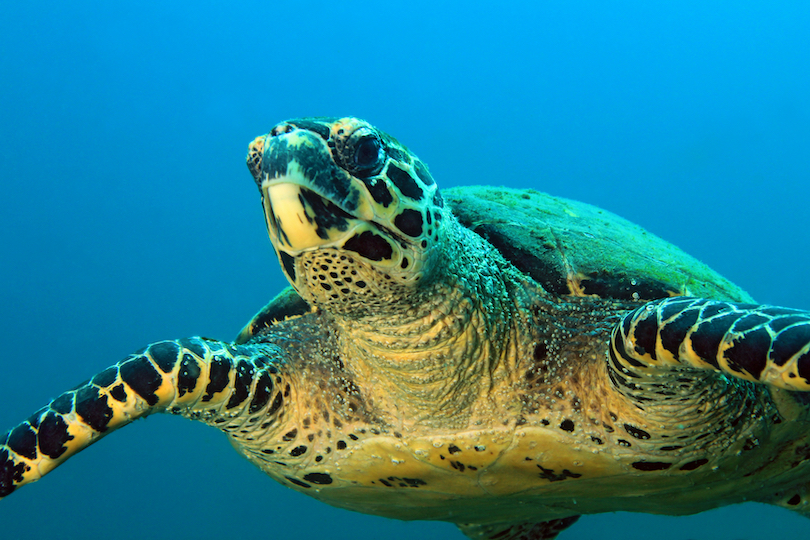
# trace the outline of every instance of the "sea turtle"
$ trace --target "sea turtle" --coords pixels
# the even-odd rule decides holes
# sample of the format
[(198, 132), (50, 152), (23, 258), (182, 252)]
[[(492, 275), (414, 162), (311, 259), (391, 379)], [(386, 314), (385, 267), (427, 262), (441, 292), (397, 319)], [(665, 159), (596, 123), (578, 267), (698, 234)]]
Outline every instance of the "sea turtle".
[(249, 145), (248, 166), (260, 190), (268, 232), (291, 286), (259, 312), (232, 343), (197, 337), (153, 343), (50, 402), (0, 439), (0, 497), (40, 477), (99, 438), (141, 417), (159, 412), (181, 415), (222, 429), (239, 452), (280, 483), (338, 507), (394, 518), (451, 521), (470, 539), (551, 539), (583, 514), (622, 510), (679, 515), (748, 500), (777, 504), (810, 517), (810, 313), (754, 304), (745, 292), (672, 246), (616, 216), (593, 207), (528, 190), (470, 187), (439, 192), (425, 164), (390, 136), (355, 118), (310, 118), (282, 122)]

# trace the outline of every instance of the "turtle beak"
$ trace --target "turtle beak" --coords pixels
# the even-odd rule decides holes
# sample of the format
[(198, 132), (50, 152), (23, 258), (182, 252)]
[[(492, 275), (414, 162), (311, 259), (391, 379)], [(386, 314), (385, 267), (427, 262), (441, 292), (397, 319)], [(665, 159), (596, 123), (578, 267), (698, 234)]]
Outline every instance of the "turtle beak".
[[(345, 171), (336, 165), (327, 142), (320, 135), (305, 129), (290, 129), (264, 137), (260, 143), (254, 142), (250, 148), (255, 153), (262, 152), (258, 167), (254, 164), (251, 170), (256, 169), (257, 182), (261, 192), (268, 233), (275, 247), (292, 255), (308, 250), (336, 244), (362, 222), (373, 218), (373, 211), (355, 184), (356, 180)], [(248, 155), (249, 168), (257, 160)]]

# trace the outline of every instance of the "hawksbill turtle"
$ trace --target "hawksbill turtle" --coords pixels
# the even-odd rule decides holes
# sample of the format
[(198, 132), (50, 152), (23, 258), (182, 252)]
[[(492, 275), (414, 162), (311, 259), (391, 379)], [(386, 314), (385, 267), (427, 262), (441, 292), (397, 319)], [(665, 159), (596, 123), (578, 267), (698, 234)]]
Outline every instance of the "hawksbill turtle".
[(159, 412), (181, 415), (221, 429), (240, 453), (280, 483), (338, 507), (398, 519), (451, 521), (470, 539), (550, 540), (582, 515), (619, 510), (681, 515), (742, 501), (770, 502), (810, 517), (810, 312), (755, 304), (745, 292), (688, 255), (621, 218), (594, 207), (532, 191), (470, 186), (439, 192), (425, 164), (394, 138), (355, 118), (309, 118), (283, 122), (250, 143), (247, 164), (260, 192), (269, 235), (290, 286), (251, 319), (233, 343), (197, 337), (152, 343), (52, 401), (0, 438), (0, 498), (39, 478), (87, 446), (135, 419)]

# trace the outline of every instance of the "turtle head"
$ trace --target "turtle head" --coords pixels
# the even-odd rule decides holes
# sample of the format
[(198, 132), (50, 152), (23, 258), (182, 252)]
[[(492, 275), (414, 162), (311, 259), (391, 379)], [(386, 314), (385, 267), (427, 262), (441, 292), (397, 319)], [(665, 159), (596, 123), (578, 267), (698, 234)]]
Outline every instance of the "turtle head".
[(267, 134), (257, 138), (249, 145), (248, 166), (261, 192), (263, 208), (269, 235), (288, 280), (304, 299), (335, 312), (379, 301), (379, 296), (416, 287), (429, 276), (432, 255), (442, 232), (443, 202), (425, 165), (396, 140), (363, 121), (353, 118), (305, 118), (280, 123)]

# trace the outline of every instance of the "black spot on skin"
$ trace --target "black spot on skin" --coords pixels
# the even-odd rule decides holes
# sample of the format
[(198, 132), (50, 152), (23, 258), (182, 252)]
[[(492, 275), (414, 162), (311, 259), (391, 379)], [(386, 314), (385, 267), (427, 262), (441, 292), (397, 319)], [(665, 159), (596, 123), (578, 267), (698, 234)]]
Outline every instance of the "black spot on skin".
[(369, 179), (365, 178), (361, 180), (366, 184), (366, 188), (373, 199), (379, 204), (386, 208), (393, 202), (393, 197), (385, 182), (379, 181), (376, 179)]
[(388, 178), (398, 189), (403, 195), (414, 200), (421, 200), (424, 194), (422, 190), (414, 180), (409, 173), (403, 170), (393, 163), (390, 163), (386, 172)]
[(794, 494), (787, 502), (788, 505), (794, 506), (798, 505), (801, 501), (801, 496), (798, 494)]
[(301, 129), (304, 129), (315, 133), (325, 141), (329, 139), (330, 133), (330, 129), (328, 125), (305, 120), (299, 120), (298, 119), (288, 122), (292, 125)]
[(287, 253), (283, 251), (278, 251), (279, 257), (285, 272), (290, 281), (294, 283), (296, 279), (296, 274), (294, 260), (292, 256)]
[(107, 425), (114, 414), (107, 402), (107, 398), (99, 393), (98, 387), (88, 386), (76, 392), (76, 400), (75, 409), (77, 414), (81, 417), (82, 421), (98, 432), (103, 433), (107, 431)]
[(651, 315), (637, 322), (634, 334), (636, 343), (635, 350), (639, 355), (649, 354), (653, 360), (657, 360), (655, 350), (657, 339), (658, 324), (655, 316)]
[[(633, 378), (639, 378), (639, 376), (632, 371), (622, 369), (623, 367), (619, 362), (614, 352), (618, 352), (624, 362), (629, 365), (635, 367), (644, 367), (643, 363), (630, 356), (627, 352), (625, 346), (626, 344), (623, 340), (622, 335), (617, 328), (614, 332), (612, 339), (617, 344), (616, 351), (612, 346), (609, 350), (610, 358), (616, 371), (616, 375), (622, 374)], [(625, 317), (625, 322), (632, 318), (628, 316), (629, 317)]]
[(448, 448), (448, 452), (451, 454), (455, 454), (461, 452), (461, 449), (455, 445), (454, 444), (450, 444)]
[(185, 349), (192, 353), (201, 359), (205, 358), (207, 351), (206, 347), (200, 342), (198, 338), (183, 338), (178, 341), (179, 345)]
[(297, 457), (303, 454), (307, 451), (307, 446), (303, 445), (300, 445), (290, 450), (289, 454), (294, 457)]
[(324, 473), (309, 473), (304, 476), (304, 480), (305, 480), (314, 484), (323, 485), (327, 485), (332, 483), (333, 481), (332, 477), (328, 474)]
[(319, 238), (328, 239), (330, 235), (330, 229), (336, 229), (342, 232), (346, 231), (353, 217), (335, 204), (323, 198), (310, 190), (302, 188), (300, 192), (300, 196), (303, 200), (301, 205), (305, 207), (308, 205), (311, 208), (312, 216), (315, 226), (315, 232)]
[(394, 218), (394, 223), (397, 228), (405, 234), (411, 237), (417, 237), (422, 234), (423, 226), (423, 218), (421, 212), (411, 209), (406, 209)]
[(272, 415), (278, 411), (281, 406), (283, 402), (283, 394), (279, 391), (276, 395), (267, 413), (268, 415)]
[[(261, 330), (271, 326), (290, 317), (304, 314), (309, 311), (309, 304), (291, 289), (288, 288), (277, 296), (259, 313), (254, 318), (251, 324), (251, 335), (255, 335)], [(280, 251), (280, 256), (290, 258), (286, 253)], [(258, 366), (258, 363), (254, 359), (254, 363)]]
[(253, 399), (250, 404), (248, 410), (250, 414), (257, 412), (266, 405), (269, 400), (272, 393), (273, 386), (272, 377), (269, 373), (263, 372), (260, 376), (257, 381)]
[(544, 343), (539, 343), (534, 347), (533, 357), (535, 361), (542, 361), (546, 359), (548, 352), (548, 346)]
[(127, 395), (123, 384), (118, 384), (110, 390), (110, 394), (116, 401), (121, 402), (125, 402), (127, 398)]
[(462, 462), (458, 461), (454, 461), (450, 460), (449, 462), (452, 467), (460, 472), (464, 472), (465, 468), (466, 468), (464, 464)]
[(347, 446), (345, 442), (346, 441), (340, 440), (336, 442), (336, 448), (339, 450), (345, 449)]
[(18, 455), (31, 459), (36, 458), (37, 454), (36, 448), (37, 444), (37, 435), (28, 423), (22, 423), (13, 429), (8, 435), (6, 443), (8, 447)]
[[(343, 244), (343, 248), (347, 250), (355, 252), (369, 260), (380, 261), (384, 259), (391, 259), (393, 250), (389, 242), (382, 237), (369, 231), (365, 231), (360, 234), (353, 236)], [(358, 281), (357, 285), (360, 286)]]
[(393, 487), (393, 485), (384, 479), (380, 478), (379, 481), (384, 485), (388, 487)]
[(297, 428), (295, 428), (283, 435), (282, 438), (283, 441), (287, 442), (291, 441), (295, 439), (298, 433), (298, 432)]
[(671, 322), (665, 325), (661, 330), (660, 337), (662, 346), (676, 358), (680, 358), (679, 348), (687, 333), (697, 321), (699, 316), (699, 309), (689, 309), (680, 316)]
[(407, 478), (401, 478), (402, 481), (406, 483), (409, 487), (417, 487), (422, 486), (427, 484), (428, 483), (423, 480), (419, 479)]
[[(768, 326), (775, 334), (780, 332), (789, 326), (796, 325), (805, 325), (810, 322), (807, 316), (794, 315), (792, 316), (787, 316), (773, 319)], [(736, 331), (736, 324), (735, 329)]]
[(119, 366), (119, 372), (121, 379), (135, 391), (140, 397), (146, 401), (148, 405), (153, 406), (158, 403), (158, 397), (155, 393), (162, 383), (162, 378), (153, 365), (146, 357), (141, 356), (135, 359), (126, 361)]
[(246, 361), (240, 360), (236, 366), (236, 374), (233, 386), (233, 392), (229, 400), (226, 405), (226, 409), (234, 408), (245, 401), (249, 395), (249, 388), (254, 376), (254, 367)]
[(565, 480), (569, 478), (578, 478), (582, 476), (581, 474), (577, 473), (573, 473), (567, 469), (563, 469), (562, 473), (557, 473), (552, 469), (545, 468), (538, 464), (537, 467), (542, 471), (538, 476), (551, 482), (561, 481)]
[(597, 444), (599, 445), (603, 444), (603, 442), (601, 438), (593, 436), (591, 436), (591, 440)]
[(117, 366), (114, 366), (106, 369), (94, 376), (91, 382), (95, 385), (103, 388), (111, 385), (115, 382), (118, 372)]
[(632, 436), (637, 439), (645, 440), (651, 437), (649, 433), (641, 429), (628, 424), (624, 424), (623, 426), (626, 431)]
[(67, 424), (62, 417), (52, 412), (48, 412), (41, 423), (37, 433), (37, 441), (40, 452), (52, 459), (56, 459), (63, 455), (68, 449), (63, 445), (74, 438), (74, 437), (68, 433)]
[(51, 410), (52, 410), (63, 415), (67, 414), (73, 410), (73, 406), (74, 394), (70, 391), (59, 396), (52, 401), (49, 406)]
[[(767, 315), (773, 316), (790, 315), (795, 315), (801, 313), (797, 310), (790, 308), (786, 308), (771, 306), (767, 307), (760, 308), (761, 312)], [(756, 305), (750, 305), (749, 303), (748, 308), (757, 307)]]
[(412, 161), (410, 155), (395, 146), (393, 146), (391, 141), (386, 139), (385, 150), (386, 154), (393, 160), (405, 163)]
[(151, 344), (148, 348), (148, 354), (163, 373), (168, 373), (172, 371), (178, 358), (180, 351), (180, 347), (173, 341), (164, 341)]
[[(735, 321), (732, 331), (741, 333), (768, 322), (768, 318), (756, 313), (750, 313)], [(737, 303), (737, 307), (741, 307), (741, 305)]]
[[(433, 197), (433, 205), (439, 208), (444, 208), (444, 202), (443, 198), (437, 190)], [(437, 221), (441, 221), (441, 214), (437, 212), (434, 216)]]
[(181, 397), (187, 393), (191, 392), (195, 389), (201, 373), (201, 369), (199, 364), (195, 357), (190, 354), (184, 354), (178, 374), (177, 383), (178, 397)]
[(620, 446), (626, 447), (630, 447), (632, 446), (630, 442), (623, 439), (618, 439), (617, 442)]
[(671, 298), (665, 301), (663, 306), (660, 310), (660, 317), (662, 321), (667, 321), (674, 316), (692, 304), (693, 299), (689, 298), (679, 297), (677, 298)]
[(415, 172), (422, 182), (427, 186), (433, 185), (434, 181), (432, 177), (428, 171), (426, 167), (420, 160), (416, 159), (414, 163)]
[(660, 450), (665, 451), (672, 451), (681, 449), (684, 446), (675, 445), (671, 445), (673, 446), (664, 446), (660, 448)]
[(357, 436), (353, 434), (349, 434), (348, 436), (351, 440), (356, 441), (358, 440), (358, 438)]
[(708, 463), (708, 459), (700, 459), (687, 463), (680, 467), (680, 470), (685, 471), (689, 471), (697, 469), (699, 467)]
[(624, 317), (622, 321), (621, 328), (621, 332), (619, 335), (618, 332), (619, 332), (618, 327), (615, 331), (617, 334), (615, 334), (617, 339), (623, 339), (623, 336), (630, 336), (633, 321), (638, 313), (646, 308), (640, 308), (628, 316)]
[(655, 462), (640, 461), (632, 463), (632, 467), (638, 470), (645, 471), (656, 471), (665, 470), (671, 467), (673, 463), (659, 462)]
[(573, 432), (575, 428), (575, 425), (573, 421), (569, 419), (565, 419), (560, 425), (560, 428), (568, 432)]
[(210, 361), (209, 372), (209, 382), (206, 387), (205, 394), (202, 399), (203, 403), (211, 400), (215, 394), (222, 391), (227, 385), (229, 381), (229, 375), (232, 364), (229, 358), (220, 356), (216, 356)]
[(769, 334), (765, 328), (760, 328), (747, 332), (741, 339), (734, 342), (732, 346), (723, 352), (729, 363), (729, 368), (737, 372), (746, 371), (756, 378), (759, 378), (767, 363), (768, 351), (771, 344), (771, 339)]
[(774, 363), (779, 366), (783, 366), (788, 360), (802, 349), (807, 344), (808, 338), (808, 329), (807, 324), (786, 329), (778, 334), (773, 342), (773, 348), (771, 352), (771, 358)]
[(286, 479), (292, 483), (301, 487), (306, 488), (311, 488), (311, 485), (310, 485), (295, 478), (287, 476), (285, 476)]
[(695, 353), (705, 361), (716, 368), (718, 368), (717, 356), (720, 344), (726, 332), (728, 332), (737, 318), (736, 314), (731, 314), (727, 316), (721, 316), (708, 322), (699, 324), (698, 328), (690, 335), (692, 347)]
[(39, 427), (39, 423), (42, 416), (48, 409), (48, 406), (42, 408), (37, 411), (27, 419), (27, 423), (31, 426), (36, 429)]
[(797, 359), (797, 367), (798, 375), (803, 378), (810, 384), (810, 353), (806, 353)]
[(8, 451), (4, 448), (0, 448), (0, 498), (4, 497), (12, 493), (16, 488), (16, 484), (18, 484), (23, 480), (23, 476), (26, 469), (25, 463), (15, 463)]

